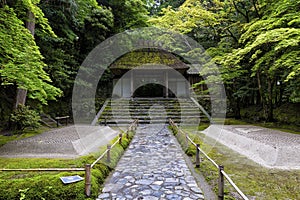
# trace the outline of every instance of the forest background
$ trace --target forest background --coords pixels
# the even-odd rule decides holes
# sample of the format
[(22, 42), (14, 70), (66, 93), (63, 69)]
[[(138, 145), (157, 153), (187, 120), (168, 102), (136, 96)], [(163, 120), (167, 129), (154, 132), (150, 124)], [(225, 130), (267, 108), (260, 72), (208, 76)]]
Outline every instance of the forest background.
[[(246, 119), (252, 122), (276, 122), (280, 126), (287, 125), (299, 130), (300, 122), (300, 78), (300, 20), (299, 16), (300, 4), (299, 0), (191, 0), (53, 0), (0, 0), (0, 115), (2, 128), (12, 128), (14, 118), (19, 112), (29, 119), (38, 119), (37, 114), (46, 113), (52, 116), (72, 115), (71, 102), (73, 84), (79, 67), (90, 51), (106, 38), (129, 29), (152, 26), (163, 28), (185, 34), (195, 40), (204, 47), (214, 63), (219, 67), (225, 87), (228, 103), (227, 116), (239, 119)], [(108, 70), (99, 84), (96, 108), (100, 108), (106, 98), (110, 98), (112, 86), (112, 75)], [(16, 105), (21, 102), (28, 106), (16, 109)]]

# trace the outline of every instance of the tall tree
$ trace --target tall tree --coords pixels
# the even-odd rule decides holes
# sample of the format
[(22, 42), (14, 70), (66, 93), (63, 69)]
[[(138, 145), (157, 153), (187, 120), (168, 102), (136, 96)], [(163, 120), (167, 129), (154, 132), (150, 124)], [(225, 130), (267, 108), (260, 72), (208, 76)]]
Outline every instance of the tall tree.
[(71, 114), (71, 101), (73, 84), (78, 70), (81, 64), (86, 57), (88, 53), (111, 34), (113, 25), (113, 18), (112, 11), (104, 6), (100, 6), (96, 0), (54, 0), (50, 1), (42, 1), (40, 5), (39, 5), (43, 11), (57, 37), (46, 35), (40, 32), (41, 27), (37, 26), (36, 40), (42, 54), (44, 55), (47, 65), (45, 69), (53, 80), (53, 84), (63, 90), (64, 94), (60, 99), (59, 103), (55, 102), (51, 102), (51, 108), (45, 108), (45, 111), (53, 115), (62, 114)]
[(271, 122), (273, 119), (274, 95), (277, 87), (282, 87), (283, 83), (286, 89), (293, 88), (297, 91), (290, 94), (287, 94), (291, 100), (296, 100), (299, 96), (298, 90), (296, 88), (300, 86), (298, 81), (294, 78), (299, 77), (299, 58), (300, 52), (299, 48), (300, 38), (300, 30), (298, 13), (298, 9), (300, 5), (299, 1), (283, 0), (285, 1), (274, 2), (268, 5), (267, 9), (262, 14), (262, 18), (257, 20), (253, 20), (244, 27), (244, 32), (239, 41), (241, 48), (235, 50), (224, 59), (227, 66), (232, 65), (239, 66), (243, 66), (247, 63), (251, 65), (251, 76), (256, 78), (266, 120)]
[[(26, 28), (29, 30), (33, 37), (34, 37), (36, 21), (42, 25), (43, 27), (42, 31), (47, 31), (51, 34), (54, 35), (51, 29), (48, 24), (46, 17), (45, 19), (42, 12), (37, 5), (39, 2), (39, 0), (27, 0), (25, 1), (10, 1), (9, 3), (13, 5), (14, 5), (16, 12), (18, 15), (25, 23)], [(27, 89), (19, 87), (18, 87), (17, 91), (15, 105), (15, 109), (19, 104), (24, 105), (25, 105), (27, 93)]]
[(61, 91), (57, 88), (51, 85), (51, 80), (44, 70), (43, 67), (45, 66), (42, 55), (41, 55), (32, 35), (25, 27), (23, 22), (17, 18), (16, 14), (13, 9), (5, 5), (4, 7), (0, 8), (0, 58), (1, 68), (0, 72), (1, 76), (1, 88), (5, 85), (15, 85), (22, 89), (28, 90), (28, 97), (31, 99), (35, 99), (45, 104), (46, 104), (48, 100), (54, 99), (61, 94)]
[(214, 62), (220, 66), (221, 68), (228, 98), (232, 108), (238, 118), (240, 103), (248, 104), (250, 102), (261, 103), (265, 114), (265, 119), (269, 121), (273, 120), (273, 106), (274, 102), (280, 102), (284, 96), (293, 101), (299, 101), (299, 90), (295, 89), (300, 86), (297, 77), (299, 77), (299, 47), (299, 21), (297, 17), (299, 10), (299, 2), (294, 0), (290, 1), (287, 0), (276, 2), (269, 0), (236, 0), (238, 1), (226, 0), (222, 1), (216, 0), (187, 0), (177, 9), (173, 9), (169, 7), (162, 10), (162, 16), (152, 18), (150, 22), (155, 25), (187, 34), (195, 39), (206, 48), (208, 53), (212, 56)]

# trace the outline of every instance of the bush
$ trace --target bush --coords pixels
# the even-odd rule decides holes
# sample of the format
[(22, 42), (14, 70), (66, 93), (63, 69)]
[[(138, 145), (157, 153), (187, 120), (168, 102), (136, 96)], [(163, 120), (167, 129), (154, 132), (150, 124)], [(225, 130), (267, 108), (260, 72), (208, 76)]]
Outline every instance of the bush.
[(40, 126), (39, 121), (40, 121), (40, 117), (36, 111), (32, 110), (27, 106), (19, 105), (17, 109), (13, 111), (13, 112), (10, 117), (10, 119), (13, 130), (20, 131), (24, 131), (24, 129), (29, 127), (34, 128), (34, 129), (39, 127)]

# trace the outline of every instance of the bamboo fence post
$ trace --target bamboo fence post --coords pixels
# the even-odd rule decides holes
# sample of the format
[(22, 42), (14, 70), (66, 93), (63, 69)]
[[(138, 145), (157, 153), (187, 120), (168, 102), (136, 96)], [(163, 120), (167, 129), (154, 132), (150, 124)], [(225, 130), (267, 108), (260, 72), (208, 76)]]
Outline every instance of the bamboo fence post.
[(185, 134), (186, 146), (187, 149), (189, 147), (189, 143), (188, 136), (189, 135)]
[(109, 143), (107, 146), (107, 162), (109, 163), (111, 159), (110, 156), (111, 145)]
[(223, 200), (224, 198), (224, 176), (222, 172), (223, 170), (224, 172), (224, 166), (220, 165), (219, 168), (219, 174), (218, 189), (218, 200)]
[(200, 152), (199, 147), (200, 149), (200, 144), (196, 144), (196, 168), (199, 168), (200, 166)]
[(91, 193), (91, 166), (90, 164), (86, 164), (85, 167), (85, 193), (87, 197), (90, 197)]
[(122, 144), (122, 133), (120, 133), (119, 136), (119, 144)]

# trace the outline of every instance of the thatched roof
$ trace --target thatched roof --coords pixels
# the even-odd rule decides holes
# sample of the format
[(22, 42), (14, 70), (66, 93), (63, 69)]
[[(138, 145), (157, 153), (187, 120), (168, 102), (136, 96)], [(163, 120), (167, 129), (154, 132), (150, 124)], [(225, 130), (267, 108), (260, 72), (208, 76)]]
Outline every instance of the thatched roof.
[[(144, 50), (135, 51), (128, 53), (124, 55), (120, 58), (115, 61), (110, 67), (113, 73), (118, 74), (133, 69), (162, 69), (170, 67), (171, 68), (175, 69), (175, 70), (183, 72), (189, 69), (189, 66), (187, 65), (174, 55), (168, 52), (161, 50), (152, 50), (142, 49)], [(167, 66), (169, 67), (164, 67)]]

